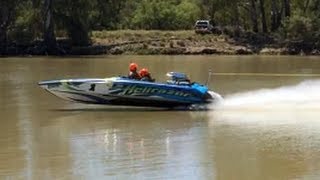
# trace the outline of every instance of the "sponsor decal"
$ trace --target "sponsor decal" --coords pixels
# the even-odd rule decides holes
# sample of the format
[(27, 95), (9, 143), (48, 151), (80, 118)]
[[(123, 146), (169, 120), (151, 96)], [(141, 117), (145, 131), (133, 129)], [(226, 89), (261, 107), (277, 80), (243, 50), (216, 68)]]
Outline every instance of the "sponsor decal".
[[(128, 85), (130, 86), (125, 86), (124, 89), (121, 94), (126, 95), (132, 95), (141, 94), (139, 95), (156, 94), (169, 95), (183, 97), (188, 97), (192, 96), (192, 94), (187, 92), (171, 89), (160, 88), (156, 87), (147, 87), (135, 85)], [(118, 88), (120, 87), (116, 87), (114, 88)]]

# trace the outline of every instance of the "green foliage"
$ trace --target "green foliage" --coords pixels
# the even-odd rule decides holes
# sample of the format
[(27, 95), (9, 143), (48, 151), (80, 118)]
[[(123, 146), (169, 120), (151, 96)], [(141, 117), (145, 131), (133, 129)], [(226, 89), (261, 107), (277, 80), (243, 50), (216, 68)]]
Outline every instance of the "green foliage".
[(122, 8), (123, 10), (126, 5), (126, 0), (97, 0), (97, 9), (91, 12), (92, 20), (93, 25), (92, 23), (93, 28), (100, 29), (106, 29), (111, 30), (116, 29), (120, 26), (121, 22), (120, 21), (123, 15), (122, 13), (121, 15)]
[(294, 14), (290, 17), (285, 19), (283, 23), (282, 34), (283, 32), (283, 37), (294, 40), (302, 40), (311, 42), (318, 41), (319, 43), (320, 31), (320, 22), (319, 17), (316, 12), (311, 11), (310, 13), (304, 12), (299, 10)]
[(284, 21), (284, 27), (283, 27), (286, 37), (290, 39), (298, 39), (296, 40), (304, 39), (308, 39), (312, 38), (312, 35), (314, 31), (314, 28), (312, 20), (308, 17), (306, 17), (299, 15), (293, 15), (293, 16), (289, 18)]
[(175, 22), (176, 22), (178, 30), (179, 29), (190, 29), (196, 20), (199, 19), (200, 13), (201, 13), (200, 9), (196, 4), (191, 1), (182, 1), (176, 8), (176, 16), (177, 18)]
[(186, 29), (190, 29), (200, 14), (200, 9), (196, 4), (191, 1), (187, 1), (187, 0), (179, 2), (172, 0), (143, 0), (141, 4), (138, 7), (134, 14), (135, 14), (132, 21), (133, 23), (133, 27), (140, 29), (154, 29), (165, 30)]
[(132, 19), (133, 25), (140, 29), (175, 29), (176, 24), (174, 22), (177, 16), (175, 10), (174, 5), (172, 1), (166, 0), (143, 0), (136, 10), (134, 18)]
[(56, 14), (55, 18), (58, 22), (60, 28), (64, 28), (67, 32), (68, 36), (71, 38), (72, 42), (73, 45), (78, 46), (88, 45), (89, 43), (89, 38), (90, 24), (89, 26), (90, 18), (90, 13), (93, 9), (95, 6), (95, 1), (83, 0), (56, 0), (55, 3), (55, 10)]
[[(266, 25), (269, 32), (275, 33), (279, 31), (283, 39), (315, 39), (311, 37), (319, 37), (320, 32), (320, 0), (305, 0), (307, 1), (295, 0), (288, 1), (280, 0), (53, 0), (53, 20), (55, 24), (55, 30), (57, 35), (66, 35), (71, 39), (73, 44), (78, 46), (90, 44), (89, 34), (93, 30), (141, 29), (151, 30), (149, 29), (169, 30), (192, 29), (194, 22), (198, 19), (209, 19), (214, 21), (217, 25), (234, 29), (241, 30), (241, 32), (251, 31), (254, 27), (258, 26), (257, 32), (262, 32), (262, 11), (265, 12)], [(0, 29), (0, 38), (5, 42), (7, 34), (9, 34), (9, 39), (16, 42), (31, 41), (37, 38), (42, 38), (43, 34), (43, 6), (44, 0), (2, 0), (0, 3), (0, 25), (5, 28)]]
[(18, 8), (19, 10), (16, 15), (16, 19), (12, 28), (9, 30), (8, 35), (9, 39), (10, 39), (17, 42), (24, 43), (29, 42), (33, 40), (41, 35), (42, 27), (42, 19), (40, 19), (40, 13), (39, 9), (34, 9), (34, 11), (30, 11), (30, 9), (34, 7), (33, 6), (31, 2), (26, 1), (19, 4)]

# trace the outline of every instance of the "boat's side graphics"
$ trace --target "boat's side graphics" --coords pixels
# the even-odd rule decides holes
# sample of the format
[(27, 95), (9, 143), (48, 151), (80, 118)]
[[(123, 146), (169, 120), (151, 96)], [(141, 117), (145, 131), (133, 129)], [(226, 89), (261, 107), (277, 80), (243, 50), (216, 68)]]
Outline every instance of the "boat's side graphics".
[(108, 98), (101, 96), (89, 94), (84, 92), (76, 91), (69, 91), (53, 90), (55, 91), (51, 91), (51, 93), (61, 98), (66, 100), (70, 100), (76, 102), (88, 103), (97, 104), (108, 104), (110, 103)]
[(173, 89), (152, 87), (143, 86), (135, 85), (129, 85), (127, 86), (126, 86), (122, 93), (122, 94), (127, 95), (135, 95), (139, 96), (143, 95), (154, 94), (167, 95), (183, 97), (190, 97), (193, 95), (190, 93), (181, 91)]
[(45, 81), (39, 82), (39, 85), (53, 94), (64, 99), (82, 103), (103, 104), (125, 105), (144, 106), (159, 106), (163, 107), (185, 105), (206, 103), (208, 98), (206, 95), (208, 90), (207, 87), (197, 84), (198, 83), (187, 85), (177, 85), (137, 81), (120, 78), (109, 78), (107, 79), (80, 79)]
[(63, 99), (75, 102), (93, 104), (103, 104), (124, 105), (145, 106), (166, 107), (180, 105), (186, 105), (190, 104), (188, 102), (172, 100), (156, 96), (142, 97), (127, 96), (105, 95), (93, 95), (83, 92), (78, 92), (64, 91), (54, 90), (56, 91), (51, 91), (51, 93)]

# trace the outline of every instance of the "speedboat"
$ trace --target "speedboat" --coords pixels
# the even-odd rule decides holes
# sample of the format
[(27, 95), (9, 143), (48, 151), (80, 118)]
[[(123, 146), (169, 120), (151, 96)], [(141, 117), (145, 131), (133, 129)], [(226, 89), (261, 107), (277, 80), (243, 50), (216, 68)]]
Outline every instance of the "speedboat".
[(40, 87), (61, 98), (67, 100), (80, 103), (131, 106), (160, 107), (174, 108), (175, 107), (190, 107), (196, 105), (204, 105), (217, 102), (221, 99), (221, 95), (209, 90), (207, 86), (194, 82), (192, 84), (184, 73), (171, 72), (167, 74), (168, 80), (162, 83), (156, 82), (150, 82), (130, 79), (126, 77), (110, 77), (112, 78), (71, 79), (55, 80), (41, 81), (38, 83)]

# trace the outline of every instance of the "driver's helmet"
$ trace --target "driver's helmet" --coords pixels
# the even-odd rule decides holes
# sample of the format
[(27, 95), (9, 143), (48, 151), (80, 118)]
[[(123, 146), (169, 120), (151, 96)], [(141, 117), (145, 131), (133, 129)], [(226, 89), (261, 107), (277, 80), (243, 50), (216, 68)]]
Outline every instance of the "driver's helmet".
[(133, 72), (133, 71), (137, 71), (138, 67), (139, 66), (135, 63), (131, 63), (129, 66), (129, 70)]
[(149, 75), (149, 72), (147, 68), (142, 68), (139, 73), (141, 77), (143, 77)]

